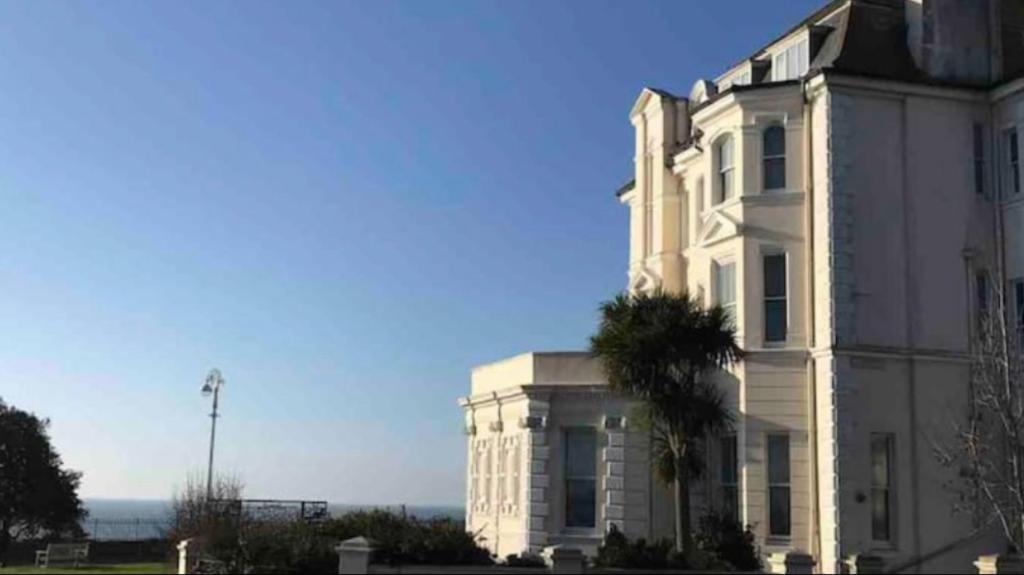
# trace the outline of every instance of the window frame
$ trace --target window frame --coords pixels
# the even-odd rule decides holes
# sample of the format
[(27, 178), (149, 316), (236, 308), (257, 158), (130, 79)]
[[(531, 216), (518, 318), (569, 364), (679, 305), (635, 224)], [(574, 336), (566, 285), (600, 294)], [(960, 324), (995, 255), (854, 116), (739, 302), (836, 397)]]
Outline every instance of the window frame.
[[(740, 482), (739, 471), (739, 449), (738, 436), (734, 434), (730, 434), (719, 437), (719, 483), (720, 491), (719, 495), (722, 511), (738, 522), (740, 518), (739, 497), (739, 486)], [(732, 478), (727, 477), (727, 472), (731, 472)]]
[(972, 132), (974, 165), (974, 186), (975, 194), (980, 197), (987, 197), (988, 193), (987, 172), (987, 159), (985, 142), (988, 130), (986, 125), (982, 122), (974, 122)]
[[(789, 432), (770, 432), (765, 435), (765, 459), (766, 467), (765, 471), (767, 495), (766, 506), (768, 536), (769, 540), (788, 540), (792, 537), (793, 525), (792, 474), (792, 442)], [(772, 472), (772, 439), (784, 439), (786, 448), (786, 482), (775, 481)], [(787, 503), (785, 532), (776, 532), (776, 526), (773, 522), (772, 505), (776, 490), (785, 490)]]
[[(564, 501), (563, 512), (563, 525), (566, 532), (581, 532), (588, 533), (597, 529), (599, 520), (598, 505), (598, 433), (596, 427), (580, 426), (562, 428), (562, 434), (563, 456), (562, 460), (563, 470), (563, 497)], [(593, 525), (570, 524), (571, 510), (570, 483), (574, 481), (587, 481), (593, 484)], [(583, 476), (576, 476), (570, 471), (569, 459), (571, 455), (569, 438), (571, 434), (586, 432), (592, 436), (594, 449), (591, 455), (593, 459), (593, 475)]]
[[(736, 196), (736, 152), (735, 139), (732, 134), (725, 134), (715, 141), (713, 149), (714, 153), (715, 185), (714, 196), (712, 200), (712, 207), (719, 206)], [(725, 150), (728, 150), (728, 166), (724, 161), (726, 157)]]
[[(896, 516), (897, 512), (897, 485), (895, 464), (896, 460), (896, 439), (895, 434), (886, 432), (872, 432), (869, 439), (871, 512), (871, 540), (875, 546), (892, 548), (896, 546), (896, 537), (898, 532)], [(886, 484), (875, 483), (876, 478), (874, 473), (876, 440), (881, 440), (885, 442), (885, 466)], [(886, 535), (885, 539), (877, 536), (875, 520), (875, 502), (878, 492), (883, 492), (886, 506), (885, 527)]]
[[(761, 133), (761, 144), (762, 158), (761, 163), (762, 191), (767, 192), (778, 192), (787, 189), (788, 182), (787, 167), (787, 156), (788, 152), (787, 139), (787, 131), (785, 126), (779, 123), (773, 123), (766, 126)], [(768, 168), (770, 162), (781, 162), (781, 185), (772, 187), (769, 187)], [(769, 155), (768, 144), (768, 137), (769, 133), (777, 130), (781, 135), (781, 153), (777, 154)]]
[[(721, 307), (728, 312), (733, 322), (733, 327), (738, 330), (739, 328), (738, 313), (738, 305), (736, 285), (737, 274), (737, 267), (735, 259), (730, 256), (719, 259), (712, 260), (712, 275), (713, 303)], [(727, 304), (723, 304), (722, 293), (722, 270), (725, 268), (731, 268), (732, 278), (732, 301)]]
[[(787, 251), (782, 250), (768, 250), (761, 253), (762, 271), (762, 312), (763, 316), (762, 327), (762, 340), (765, 346), (783, 346), (788, 342), (790, 323), (789, 315), (790, 311), (789, 259)], [(767, 263), (770, 258), (781, 258), (783, 269), (783, 293), (779, 295), (768, 295), (768, 267)], [(783, 328), (782, 337), (777, 339), (769, 339), (769, 303), (783, 303)]]
[(1007, 163), (1006, 168), (1008, 172), (1009, 183), (1009, 193), (1005, 194), (1008, 197), (1019, 195), (1021, 191), (1020, 152), (1019, 132), (1017, 126), (1013, 126), (1004, 130), (1004, 141), (1006, 148), (1005, 160)]
[(1024, 278), (1017, 278), (1011, 281), (1010, 295), (1013, 301), (1014, 325), (1018, 348), (1024, 351)]

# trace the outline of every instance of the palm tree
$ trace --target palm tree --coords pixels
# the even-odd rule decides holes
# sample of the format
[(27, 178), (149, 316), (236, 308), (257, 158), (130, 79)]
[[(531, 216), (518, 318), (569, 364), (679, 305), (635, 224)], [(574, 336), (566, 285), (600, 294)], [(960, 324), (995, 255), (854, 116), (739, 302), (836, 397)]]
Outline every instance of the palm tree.
[(693, 540), (690, 527), (689, 481), (702, 473), (700, 445), (705, 438), (728, 427), (732, 420), (722, 392), (707, 375), (741, 361), (743, 354), (735, 339), (735, 331), (728, 313), (718, 306), (706, 309), (686, 294), (677, 295), (658, 292), (653, 294), (621, 295), (601, 305), (602, 319), (598, 332), (591, 339), (591, 351), (600, 359), (612, 389), (641, 400), (641, 409), (652, 435), (655, 461), (660, 477), (673, 485), (676, 501), (675, 515), (677, 552), (690, 552)]

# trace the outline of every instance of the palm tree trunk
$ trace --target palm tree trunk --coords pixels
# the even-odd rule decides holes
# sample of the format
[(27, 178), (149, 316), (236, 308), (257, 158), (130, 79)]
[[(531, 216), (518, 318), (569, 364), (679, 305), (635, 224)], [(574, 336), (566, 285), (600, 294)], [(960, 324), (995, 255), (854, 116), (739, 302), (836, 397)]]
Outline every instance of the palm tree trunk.
[(675, 547), (677, 552), (689, 554), (693, 546), (693, 542), (691, 530), (690, 501), (690, 491), (687, 471), (683, 456), (676, 456), (675, 461), (674, 493), (676, 502), (675, 515), (675, 528), (676, 534)]

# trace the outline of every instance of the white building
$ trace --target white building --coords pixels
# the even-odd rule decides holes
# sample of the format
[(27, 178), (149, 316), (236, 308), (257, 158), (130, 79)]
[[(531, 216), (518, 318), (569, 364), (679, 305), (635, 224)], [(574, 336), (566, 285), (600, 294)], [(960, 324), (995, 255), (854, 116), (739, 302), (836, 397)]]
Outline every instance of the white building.
[[(713, 81), (698, 81), (687, 97), (644, 88), (628, 116), (636, 129), (635, 178), (618, 192), (631, 214), (628, 289), (684, 291), (733, 309), (746, 360), (721, 378), (737, 414), (736, 434), (713, 442), (707, 481), (694, 487), (695, 518), (702, 508), (735, 510), (740, 519), (753, 527), (764, 552), (799, 549), (813, 554), (823, 572), (834, 572), (841, 558), (856, 553), (881, 554), (889, 565), (924, 571), (968, 570), (979, 553), (999, 551), (997, 540), (976, 534), (970, 518), (953, 515), (948, 471), (936, 462), (931, 446), (949, 436), (952, 421), (966, 410), (969, 343), (979, 308), (991, 305), (993, 278), (1006, 277), (1009, 305), (1024, 330), (1024, 200), (1018, 135), (1024, 126), (1024, 1), (1014, 0), (836, 0)], [(480, 533), (500, 556), (558, 543), (593, 549), (613, 523), (631, 537), (671, 538), (672, 498), (650, 473), (646, 437), (630, 427), (628, 401), (609, 393), (598, 365), (584, 353), (524, 355), (473, 370), (471, 395), (463, 400), (469, 437), (467, 528)]]

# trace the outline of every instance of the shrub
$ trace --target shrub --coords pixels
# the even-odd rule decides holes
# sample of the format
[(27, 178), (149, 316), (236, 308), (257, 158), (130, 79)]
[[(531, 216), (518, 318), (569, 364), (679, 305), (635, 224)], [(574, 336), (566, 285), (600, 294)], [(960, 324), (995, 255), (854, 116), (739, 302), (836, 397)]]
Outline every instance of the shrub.
[(749, 528), (745, 528), (735, 519), (728, 515), (714, 514), (708, 514), (701, 519), (696, 541), (699, 548), (715, 556), (731, 565), (734, 569), (744, 571), (756, 571), (762, 568), (759, 551), (754, 541), (754, 535)]
[(465, 532), (460, 523), (448, 519), (422, 520), (407, 518), (383, 511), (349, 513), (341, 517), (316, 523), (292, 521), (241, 521), (231, 538), (219, 533), (215, 544), (208, 545), (207, 552), (213, 558), (223, 563), (228, 572), (290, 573), (314, 573), (335, 572), (339, 563), (335, 548), (342, 541), (361, 536), (372, 540), (377, 548), (373, 561), (393, 565), (492, 565), (493, 561), (488, 551), (480, 547), (472, 535)]
[(747, 570), (758, 570), (760, 566), (756, 548), (753, 544), (753, 535), (739, 527), (736, 522), (716, 516), (709, 516), (701, 520), (700, 529), (696, 537), (697, 547), (688, 554), (676, 553), (672, 541), (664, 540), (648, 543), (644, 538), (631, 542), (626, 536), (613, 527), (598, 550), (595, 566), (600, 568), (665, 570), (708, 570), (712, 571)]

